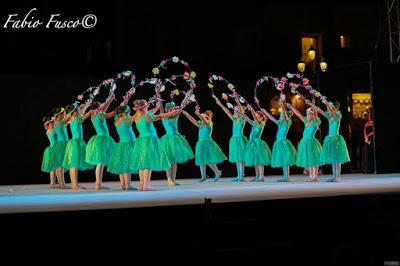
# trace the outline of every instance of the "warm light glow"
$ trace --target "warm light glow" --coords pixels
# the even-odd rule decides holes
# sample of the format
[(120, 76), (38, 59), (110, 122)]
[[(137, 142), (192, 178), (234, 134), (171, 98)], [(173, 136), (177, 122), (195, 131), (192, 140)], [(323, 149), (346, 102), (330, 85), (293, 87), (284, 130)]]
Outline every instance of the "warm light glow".
[(322, 72), (325, 72), (327, 69), (328, 65), (325, 61), (321, 61), (323, 62), (320, 62), (320, 67)]
[(302, 56), (301, 61), (307, 63), (308, 63), (312, 61), (309, 57), (308, 52), (311, 47), (316, 47), (317, 43), (317, 39), (316, 37), (308, 36), (302, 36), (301, 39), (301, 46)]
[(352, 107), (353, 117), (356, 118), (362, 118), (365, 113), (372, 107), (371, 94), (369, 93), (353, 93), (352, 96)]
[(307, 53), (308, 58), (312, 61), (315, 59), (316, 55), (316, 50), (311, 46)]
[(304, 62), (301, 62), (297, 64), (297, 67), (300, 73), (302, 73), (306, 70), (305, 69), (306, 66)]
[(339, 38), (340, 44), (340, 48), (348, 48), (350, 47), (349, 43), (349, 39), (348, 35), (340, 35)]
[(299, 95), (294, 96), (297, 98), (295, 99), (300, 99), (302, 97)]

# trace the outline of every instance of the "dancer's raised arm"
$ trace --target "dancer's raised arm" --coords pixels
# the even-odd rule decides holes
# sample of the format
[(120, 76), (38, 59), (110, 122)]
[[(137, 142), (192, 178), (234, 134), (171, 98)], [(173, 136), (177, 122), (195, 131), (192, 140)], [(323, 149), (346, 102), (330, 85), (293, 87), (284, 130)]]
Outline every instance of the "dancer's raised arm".
[(196, 110), (195, 113), (198, 118), (204, 123), (208, 125), (209, 125), (210, 121), (200, 114), (199, 110)]
[(252, 124), (253, 120), (250, 119), (246, 114), (239, 112), (237, 112), (240, 117), (244, 118), (246, 122), (249, 122), (247, 123)]
[(328, 111), (331, 115), (335, 115), (336, 113), (336, 111), (326, 99), (323, 99), (322, 101), (326, 106)]
[(182, 113), (187, 117), (189, 121), (197, 127), (198, 127), (198, 121), (186, 111), (183, 110)]
[(257, 114), (253, 108), (249, 103), (247, 106), (247, 108), (251, 113), (253, 117), (254, 121), (256, 121), (258, 123), (260, 122), (257, 116)]
[(171, 112), (162, 113), (158, 115), (155, 117), (155, 121), (162, 119), (171, 117), (177, 115), (183, 111), (181, 110), (183, 109), (179, 108), (178, 109), (170, 111)]
[(305, 103), (311, 107), (316, 111), (322, 115), (323, 115), (324, 117), (325, 113), (321, 108), (317, 106), (312, 102), (310, 100), (306, 99), (305, 102)]
[(294, 107), (289, 103), (286, 103), (287, 107), (292, 111), (293, 111), (293, 112), (301, 121), (305, 121), (304, 120), (305, 117)]
[(227, 115), (231, 120), (233, 116), (232, 114), (227, 107), (223, 105), (217, 97), (214, 97), (215, 100), (217, 104)]
[(262, 108), (260, 110), (271, 120), (276, 124), (278, 123), (278, 120), (273, 117), (266, 109)]
[(111, 103), (115, 98), (115, 94), (111, 94), (106, 100), (100, 107), (100, 111), (102, 112), (106, 112), (108, 109)]

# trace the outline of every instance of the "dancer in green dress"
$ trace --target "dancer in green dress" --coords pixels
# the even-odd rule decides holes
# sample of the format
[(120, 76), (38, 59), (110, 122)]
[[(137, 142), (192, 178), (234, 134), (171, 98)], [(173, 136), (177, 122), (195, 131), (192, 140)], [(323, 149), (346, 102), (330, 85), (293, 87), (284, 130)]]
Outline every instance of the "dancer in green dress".
[(63, 167), (63, 163), (67, 145), (69, 138), (67, 128), (68, 124), (66, 120), (66, 113), (64, 108), (56, 108), (54, 112), (54, 129), (56, 133), (56, 141), (54, 145), (53, 167), (54, 167), (58, 182), (58, 187), (61, 189), (69, 189), (70, 187), (65, 184), (64, 178), (64, 174), (65, 168)]
[[(177, 166), (178, 163), (184, 163), (189, 160), (194, 158), (194, 154), (190, 146), (185, 137), (180, 134), (178, 128), (178, 124), (179, 114), (168, 118), (162, 119), (162, 123), (166, 132), (166, 133), (161, 139), (162, 144), (165, 151), (171, 164), (171, 168), (167, 169), (166, 174), (168, 181), (168, 186), (173, 186), (180, 185), (176, 182)], [(172, 112), (176, 108), (174, 103), (170, 102), (165, 105), (165, 111), (161, 105), (160, 109), (160, 113), (168, 112)]]
[(134, 109), (136, 112), (134, 116), (134, 120), (140, 136), (136, 140), (129, 166), (132, 171), (139, 171), (140, 185), (140, 191), (153, 191), (154, 189), (150, 187), (150, 182), (152, 171), (165, 171), (171, 167), (171, 164), (159, 138), (158, 137), (153, 122), (178, 115), (181, 111), (180, 109), (167, 113), (156, 115), (153, 113), (157, 112), (160, 107), (160, 100), (158, 100), (156, 107), (150, 110), (148, 110), (149, 105), (147, 101), (143, 100), (134, 100)]
[(264, 181), (264, 167), (270, 165), (271, 157), (271, 152), (269, 147), (266, 142), (261, 139), (261, 136), (263, 132), (267, 118), (261, 111), (255, 111), (251, 105), (247, 105), (247, 108), (251, 113), (254, 120), (252, 120), (245, 114), (240, 114), (252, 127), (248, 143), (247, 142), (245, 153), (245, 166), (254, 166), (256, 175), (250, 182), (260, 182)]
[(308, 108), (306, 112), (307, 114), (305, 118), (295, 107), (294, 108), (291, 104), (287, 103), (287, 107), (292, 110), (297, 117), (304, 122), (305, 126), (303, 133), (303, 136), (298, 146), (298, 153), (296, 161), (297, 166), (305, 168), (309, 168), (309, 173), (310, 175), (308, 181), (313, 182), (318, 182), (318, 168), (320, 164), (320, 155), (322, 148), (320, 142), (315, 138), (315, 134), (320, 126), (321, 121), (318, 116), (318, 112), (313, 108)]
[(238, 182), (244, 181), (245, 159), (245, 152), (246, 146), (248, 142), (247, 138), (243, 135), (243, 131), (246, 123), (245, 119), (239, 115), (239, 113), (244, 114), (245, 111), (237, 96), (235, 99), (237, 105), (234, 109), (233, 115), (230, 111), (226, 106), (221, 103), (217, 97), (215, 97), (216, 103), (226, 114), (232, 121), (232, 135), (229, 141), (229, 162), (236, 164), (237, 176), (233, 181)]
[(135, 189), (131, 185), (131, 174), (134, 172), (130, 170), (129, 165), (133, 151), (136, 138), (132, 128), (133, 118), (130, 114), (130, 107), (127, 105), (121, 105), (116, 110), (115, 120), (114, 124), (117, 131), (119, 137), (119, 141), (116, 145), (112, 153), (108, 166), (107, 171), (111, 173), (119, 175), (121, 188), (123, 190), (131, 190)]
[(340, 181), (341, 169), (341, 164), (345, 163), (350, 161), (350, 159), (346, 143), (343, 137), (339, 133), (340, 128), (340, 124), (342, 117), (340, 110), (340, 103), (338, 102), (333, 103), (329, 102), (325, 99), (321, 100), (327, 106), (327, 111), (325, 112), (313, 103), (309, 101), (306, 101), (307, 104), (311, 106), (324, 116), (329, 122), (329, 133), (325, 138), (323, 142), (322, 150), (320, 160), (321, 164), (332, 164), (332, 173), (333, 175), (331, 179), (328, 179), (328, 182), (335, 182)]
[(213, 123), (212, 121), (213, 115), (212, 111), (208, 110), (201, 114), (198, 109), (194, 112), (200, 120), (197, 120), (184, 110), (183, 114), (187, 117), (190, 122), (199, 128), (198, 139), (195, 149), (195, 164), (200, 167), (201, 178), (198, 182), (203, 182), (207, 180), (206, 171), (207, 164), (213, 171), (215, 175), (214, 180), (216, 183), (220, 178), (223, 172), (218, 169), (217, 164), (221, 163), (227, 159), (227, 158), (222, 151), (215, 141), (211, 138), (213, 127)]
[(90, 113), (91, 120), (96, 132), (96, 135), (92, 136), (89, 141), (86, 148), (86, 152), (85, 161), (91, 165), (96, 166), (95, 171), (96, 180), (95, 185), (95, 190), (110, 189), (107, 187), (102, 185), (103, 174), (104, 170), (104, 166), (108, 165), (112, 152), (115, 146), (115, 142), (110, 135), (107, 124), (107, 119), (114, 117), (115, 111), (107, 113), (106, 112), (116, 95), (112, 94), (101, 105), (98, 101), (92, 101)]
[(291, 141), (286, 138), (287, 134), (292, 123), (291, 117), (293, 116), (293, 112), (286, 109), (286, 103), (280, 101), (280, 105), (281, 109), (280, 118), (276, 119), (268, 112), (264, 109), (260, 109), (266, 116), (278, 126), (278, 130), (276, 135), (276, 139), (273, 145), (271, 162), (271, 166), (275, 168), (281, 167), (283, 170), (283, 178), (277, 181), (282, 182), (286, 182), (290, 181), (290, 166), (296, 165), (296, 158), (297, 152)]
[(83, 103), (80, 107), (75, 104), (66, 106), (67, 120), (66, 120), (70, 127), (72, 137), (67, 144), (63, 162), (63, 167), (69, 170), (71, 181), (71, 189), (76, 190), (86, 189), (78, 184), (78, 171), (89, 170), (92, 166), (85, 162), (86, 144), (83, 138), (83, 129), (82, 124), (90, 115), (89, 113), (83, 114), (89, 105)]
[(42, 121), (43, 121), (43, 125), (50, 143), (50, 144), (45, 150), (43, 154), (43, 157), (41, 167), (41, 171), (44, 172), (49, 173), (50, 177), (50, 188), (56, 188), (55, 174), (54, 163), (54, 147), (56, 140), (56, 135), (55, 131), (53, 127), (53, 122), (51, 118), (52, 117), (44, 117)]

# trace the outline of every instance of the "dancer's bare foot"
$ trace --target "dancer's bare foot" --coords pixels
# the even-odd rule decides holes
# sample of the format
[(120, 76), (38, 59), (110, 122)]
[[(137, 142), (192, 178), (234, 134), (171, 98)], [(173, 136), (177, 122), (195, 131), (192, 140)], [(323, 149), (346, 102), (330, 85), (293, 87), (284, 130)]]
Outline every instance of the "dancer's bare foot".
[(67, 184), (59, 184), (58, 187), (60, 189), (69, 189), (72, 187), (65, 185)]
[(168, 181), (168, 186), (175, 186), (178, 184), (174, 181)]
[(71, 188), (73, 190), (86, 190), (86, 188), (77, 184), (76, 185), (72, 185)]
[(149, 186), (150, 187), (142, 187), (144, 188), (140, 191), (155, 191), (157, 190), (153, 188)]
[(103, 186), (100, 184), (95, 184), (95, 190), (108, 190), (111, 188), (104, 186)]

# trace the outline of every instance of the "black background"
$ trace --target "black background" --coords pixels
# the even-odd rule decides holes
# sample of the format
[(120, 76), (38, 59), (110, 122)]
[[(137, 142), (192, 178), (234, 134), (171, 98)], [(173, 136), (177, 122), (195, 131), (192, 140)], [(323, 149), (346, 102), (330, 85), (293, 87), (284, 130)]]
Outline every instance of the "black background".
[[(321, 87), (328, 98), (339, 100), (344, 106), (351, 91), (369, 91), (368, 69), (360, 68), (350, 72), (334, 70), (347, 64), (373, 60), (376, 72), (375, 83), (377, 128), (377, 143), (379, 147), (378, 158), (381, 172), (394, 172), (400, 170), (396, 163), (398, 130), (396, 101), (397, 93), (390, 90), (398, 88), (395, 78), (399, 68), (388, 65), (387, 32), (384, 16), (386, 1), (319, 3), (309, 1), (229, 2), (185, 2), (119, 1), (97, 2), (44, 1), (32, 3), (1, 4), (0, 22), (2, 27), (8, 14), (19, 13), (21, 19), (31, 8), (36, 7), (35, 17), (46, 21), (50, 14), (59, 13), (63, 19), (78, 19), (89, 13), (97, 14), (98, 23), (94, 29), (0, 29), (0, 49), (1, 53), (0, 78), (2, 93), (3, 122), (2, 127), (2, 168), (0, 184), (21, 183), (44, 183), (48, 181), (47, 174), (40, 173), (41, 155), (48, 142), (40, 120), (53, 108), (73, 102), (76, 95), (86, 88), (127, 69), (133, 69), (139, 79), (151, 76), (151, 69), (163, 59), (176, 55), (189, 62), (198, 75), (197, 97), (203, 109), (215, 110), (214, 138), (227, 155), (231, 126), (229, 121), (213, 102), (206, 84), (208, 75), (221, 74), (238, 86), (238, 90), (248, 99), (252, 99), (254, 83), (260, 77), (267, 74), (279, 77), (289, 71), (294, 71), (301, 55), (300, 35), (310, 33), (321, 33), (323, 40), (323, 54), (332, 70), (321, 75)], [(182, 117), (180, 121), (180, 129), (194, 149), (198, 131)], [(192, 161), (179, 167), (178, 178), (191, 178), (200, 176)], [(350, 49), (340, 49), (337, 37), (342, 33), (352, 34), (352, 44)], [(276, 126), (268, 122), (263, 137), (271, 147), (275, 137)], [(289, 137), (294, 143), (300, 138), (301, 126), (297, 120)], [(220, 166), (226, 176), (235, 176), (235, 166), (226, 162)], [(95, 133), (89, 121), (84, 123), (84, 132), (86, 141)], [(82, 181), (94, 181), (94, 173), (90, 171), (80, 175)], [(343, 119), (342, 133), (348, 141), (347, 115)], [(279, 174), (281, 170), (266, 168), (266, 174)], [(117, 180), (116, 176), (107, 173), (104, 180)], [(327, 121), (322, 123), (322, 137), (327, 131)], [(118, 139), (111, 121), (109, 127), (112, 135)], [(159, 137), (164, 133), (159, 122), (157, 126)], [(86, 60), (88, 49), (92, 51), (90, 60)], [(163, 178), (164, 173), (157, 173), (154, 178)], [(254, 170), (249, 168), (246, 175), (252, 175)], [(383, 155), (390, 156), (391, 160), (383, 160)], [(300, 173), (300, 169), (293, 168), (293, 173)], [(274, 95), (272, 91), (264, 97), (270, 97)], [(144, 92), (150, 97), (153, 91)], [(344, 173), (350, 169), (345, 165)], [(248, 126), (244, 132), (249, 133)]]

